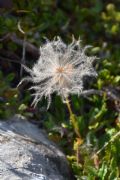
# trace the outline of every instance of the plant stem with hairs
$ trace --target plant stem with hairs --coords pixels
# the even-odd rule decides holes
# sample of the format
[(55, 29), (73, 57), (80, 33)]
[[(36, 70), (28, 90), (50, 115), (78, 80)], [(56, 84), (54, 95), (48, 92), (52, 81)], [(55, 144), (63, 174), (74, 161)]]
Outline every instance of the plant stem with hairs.
[(66, 104), (70, 115), (70, 119), (71, 123), (73, 126), (75, 132), (77, 136), (77, 137), (81, 138), (80, 131), (79, 133), (78, 123), (75, 115), (72, 111), (70, 103), (68, 97), (66, 100)]
[(79, 130), (78, 123), (77, 119), (75, 115), (72, 111), (70, 103), (68, 98), (66, 98), (66, 103), (70, 116), (70, 120), (72, 125), (74, 129), (74, 131), (77, 136), (76, 140), (77, 138), (77, 143), (76, 154), (77, 164), (79, 164), (79, 155), (80, 155), (79, 151), (80, 143), (78, 142), (82, 142), (82, 140)]

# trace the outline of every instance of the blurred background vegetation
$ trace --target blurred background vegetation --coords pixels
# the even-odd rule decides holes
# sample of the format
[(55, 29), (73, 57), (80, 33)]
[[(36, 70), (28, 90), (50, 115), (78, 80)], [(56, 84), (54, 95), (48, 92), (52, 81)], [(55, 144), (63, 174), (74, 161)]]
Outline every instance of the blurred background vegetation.
[[(68, 0), (64, 1), (60, 0), (27, 0), (21, 1), (13, 0), (0, 0), (0, 119), (4, 120), (9, 118), (15, 114), (20, 114), (27, 117), (32, 122), (38, 124), (38, 127), (45, 128), (48, 133), (49, 138), (56, 142), (62, 149), (65, 153), (72, 168), (74, 175), (77, 180), (116, 180), (120, 179), (120, 139), (119, 135), (120, 127), (120, 0), (105, 0), (107, 1), (99, 0)], [(50, 109), (46, 111), (46, 101), (43, 99), (35, 109), (31, 105), (32, 99), (27, 89), (30, 84), (23, 84), (18, 90), (16, 87), (21, 78), (26, 75), (21, 69), (20, 63), (25, 61), (26, 65), (30, 67), (34, 64), (39, 56), (39, 46), (45, 42), (45, 37), (51, 40), (58, 35), (67, 43), (71, 42), (72, 35), (74, 35), (76, 39), (80, 36), (83, 46), (87, 44), (94, 46), (87, 52), (91, 55), (96, 55), (100, 58), (95, 65), (98, 73), (98, 78), (89, 82), (89, 79), (85, 78), (85, 89), (90, 89), (88, 94), (81, 97), (74, 96), (70, 97), (73, 111), (77, 116), (78, 126), (82, 139), (78, 146), (78, 142), (69, 121), (69, 115), (66, 106), (62, 103), (60, 98), (53, 95), (53, 100)], [(109, 142), (107, 146), (104, 147), (107, 142)], [(76, 146), (77, 148), (77, 156), (76, 153)]]

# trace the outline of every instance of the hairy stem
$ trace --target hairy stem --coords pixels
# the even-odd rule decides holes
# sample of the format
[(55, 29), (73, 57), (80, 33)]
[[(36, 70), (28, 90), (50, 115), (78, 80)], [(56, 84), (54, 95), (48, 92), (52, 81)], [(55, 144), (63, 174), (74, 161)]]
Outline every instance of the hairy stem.
[(81, 138), (82, 140), (79, 130), (78, 123), (76, 117), (72, 111), (70, 103), (68, 98), (66, 98), (66, 104), (69, 111), (71, 124), (72, 124), (75, 132), (78, 138), (77, 137), (77, 142), (78, 146), (77, 144), (76, 154), (77, 164), (79, 164), (79, 148), (80, 144), (79, 143), (79, 139), (82, 143)]
[(69, 111), (70, 116), (70, 120), (73, 126), (75, 132), (77, 136), (77, 137), (81, 138), (80, 131), (79, 133), (78, 123), (76, 118), (73, 112), (72, 111), (70, 103), (68, 98), (66, 98), (66, 104)]

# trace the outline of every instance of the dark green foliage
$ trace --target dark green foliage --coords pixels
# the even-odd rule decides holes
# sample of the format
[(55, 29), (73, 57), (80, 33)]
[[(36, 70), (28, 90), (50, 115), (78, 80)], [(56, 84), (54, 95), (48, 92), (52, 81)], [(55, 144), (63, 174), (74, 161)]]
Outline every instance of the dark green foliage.
[[(0, 58), (1, 62), (0, 83), (0, 119), (8, 118), (17, 113), (24, 115), (30, 118), (34, 118), (43, 122), (44, 127), (47, 131), (51, 139), (58, 143), (66, 154), (77, 180), (120, 180), (120, 140), (119, 133), (117, 137), (113, 138), (120, 130), (120, 34), (120, 0), (112, 1), (90, 0), (83, 1), (75, 0), (68, 0), (64, 1), (60, 0), (42, 0), (40, 1), (36, 0), (28, 1), (30, 0), (20, 1), (14, 0), (14, 5), (10, 10), (1, 9), (0, 24), (1, 25), (0, 32)], [(72, 96), (70, 99), (71, 106), (77, 120), (77, 125), (82, 138), (78, 141), (69, 120), (69, 114), (66, 105), (62, 103), (60, 98), (53, 95), (53, 100), (50, 109), (46, 112), (46, 104), (45, 100), (41, 101), (36, 110), (30, 106), (30, 97), (27, 93), (21, 97), (24, 92), (23, 89), (19, 92), (16, 88), (12, 88), (12, 85), (16, 86), (17, 82), (13, 82), (14, 78), (18, 79), (20, 66), (10, 63), (4, 62), (4, 58), (8, 58), (12, 60), (21, 60), (22, 54), (22, 46), (13, 41), (8, 38), (4, 38), (8, 35), (16, 34), (18, 39), (24, 39), (24, 35), (18, 29), (18, 22), (21, 22), (21, 26), (26, 35), (26, 40), (38, 47), (45, 41), (44, 37), (51, 39), (55, 36), (60, 35), (66, 42), (70, 42), (73, 33), (77, 39), (80, 35), (83, 44), (89, 44), (93, 46), (88, 53), (91, 55), (96, 55), (101, 59), (98, 59), (95, 65), (98, 73), (98, 78), (89, 81), (89, 78), (85, 78), (84, 89), (94, 89), (98, 92), (91, 95), (83, 97)], [(35, 59), (27, 51), (26, 56), (26, 64), (32, 65)], [(2, 71), (5, 71), (4, 74), (9, 74), (4, 77)], [(109, 142), (107, 146), (103, 148), (107, 142)], [(5, 54), (2, 53), (4, 49)], [(10, 51), (13, 53), (9, 55)]]
[[(2, 71), (0, 71), (0, 119), (8, 119), (15, 115), (15, 114), (19, 114), (24, 115), (29, 117), (33, 114), (28, 113), (26, 110), (28, 108), (26, 102), (25, 98), (22, 102), (22, 100), (20, 100), (20, 96), (19, 92), (17, 88), (12, 88), (10, 85), (13, 80), (14, 80), (15, 74), (11, 73), (10, 73), (6, 76), (3, 75)], [(27, 96), (26, 97), (27, 99)]]

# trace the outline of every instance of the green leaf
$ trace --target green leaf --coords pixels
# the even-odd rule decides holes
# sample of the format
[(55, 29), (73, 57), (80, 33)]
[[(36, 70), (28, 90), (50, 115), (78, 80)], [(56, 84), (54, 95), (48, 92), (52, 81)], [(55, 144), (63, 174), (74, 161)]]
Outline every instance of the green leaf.
[(11, 73), (7, 75), (6, 80), (8, 82), (10, 82), (14, 79), (15, 75), (14, 73)]
[(105, 180), (105, 178), (107, 174), (108, 170), (108, 165), (107, 167), (106, 162), (103, 162), (103, 163), (100, 169), (99, 168), (98, 176), (102, 179), (100, 180)]
[(95, 177), (95, 176), (98, 177), (98, 173), (97, 169), (91, 166), (89, 166), (85, 167), (87, 168), (90, 175), (90, 176)]

